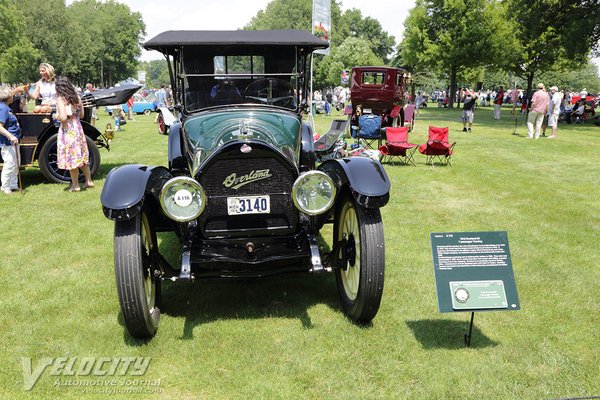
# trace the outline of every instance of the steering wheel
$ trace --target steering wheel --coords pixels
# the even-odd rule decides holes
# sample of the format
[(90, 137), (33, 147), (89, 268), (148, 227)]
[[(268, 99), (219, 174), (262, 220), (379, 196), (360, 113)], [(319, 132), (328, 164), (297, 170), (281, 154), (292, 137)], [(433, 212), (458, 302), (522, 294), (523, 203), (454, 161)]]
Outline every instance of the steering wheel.
[(244, 98), (253, 100), (258, 103), (278, 106), (283, 107), (290, 107), (294, 99), (294, 89), (290, 83), (284, 80), (276, 78), (265, 78), (263, 79), (257, 80), (248, 85), (244, 93)]

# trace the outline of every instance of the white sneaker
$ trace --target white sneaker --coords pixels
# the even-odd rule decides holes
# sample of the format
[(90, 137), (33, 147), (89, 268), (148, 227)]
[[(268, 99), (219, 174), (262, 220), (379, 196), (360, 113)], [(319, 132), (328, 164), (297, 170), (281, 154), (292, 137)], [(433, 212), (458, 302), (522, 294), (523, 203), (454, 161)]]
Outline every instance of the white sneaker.
[(7, 195), (11, 195), (12, 193), (12, 191), (8, 189), (1, 189), (2, 193), (6, 194)]

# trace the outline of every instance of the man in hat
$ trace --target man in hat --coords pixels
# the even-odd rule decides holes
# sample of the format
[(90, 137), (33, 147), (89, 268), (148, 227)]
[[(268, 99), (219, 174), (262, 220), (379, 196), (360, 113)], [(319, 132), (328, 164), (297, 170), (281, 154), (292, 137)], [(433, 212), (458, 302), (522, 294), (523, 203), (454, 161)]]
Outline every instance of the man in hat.
[[(533, 138), (538, 139), (540, 135), (541, 128), (545, 114), (547, 113), (549, 104), (549, 97), (542, 82), (537, 85), (537, 91), (533, 95), (531, 99), (531, 109), (530, 109), (527, 121), (528, 133), (528, 138), (531, 139)], [(533, 130), (535, 125), (535, 131)]]

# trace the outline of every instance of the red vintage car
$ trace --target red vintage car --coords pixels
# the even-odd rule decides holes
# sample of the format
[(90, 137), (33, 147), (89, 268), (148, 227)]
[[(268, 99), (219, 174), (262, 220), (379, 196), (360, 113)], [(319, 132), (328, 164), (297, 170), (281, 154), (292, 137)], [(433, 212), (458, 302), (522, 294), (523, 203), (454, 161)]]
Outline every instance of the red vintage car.
[(364, 114), (371, 114), (380, 116), (382, 120), (382, 126), (402, 126), (404, 122), (404, 112), (403, 108), (405, 99), (406, 92), (407, 80), (410, 76), (407, 70), (399, 68), (367, 66), (352, 68), (351, 75), (352, 124), (357, 126), (358, 120), (358, 116)]

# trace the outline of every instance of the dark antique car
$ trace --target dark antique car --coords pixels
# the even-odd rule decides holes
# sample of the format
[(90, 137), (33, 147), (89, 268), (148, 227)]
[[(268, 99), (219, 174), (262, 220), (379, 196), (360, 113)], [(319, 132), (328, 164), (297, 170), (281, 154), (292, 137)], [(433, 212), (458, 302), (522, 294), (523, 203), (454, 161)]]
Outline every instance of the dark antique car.
[[(16, 113), (21, 128), (20, 151), (20, 166), (32, 166), (37, 161), (41, 171), (47, 180), (57, 183), (70, 183), (69, 171), (58, 168), (57, 163), (57, 148), (58, 126), (53, 120), (52, 113)], [(124, 85), (120, 87), (100, 90), (82, 96), (82, 101), (84, 105), (84, 117), (81, 121), (86, 138), (90, 156), (90, 169), (92, 176), (96, 174), (101, 161), (99, 147), (109, 148), (108, 141), (100, 131), (90, 124), (92, 107), (119, 104), (124, 101), (139, 89), (140, 85)], [(80, 179), (83, 179), (83, 174), (80, 174)]]
[[(302, 112), (308, 110), (307, 92), (310, 79), (311, 51), (328, 46), (323, 41), (304, 31), (241, 31), (167, 31), (145, 43), (145, 48), (161, 51), (168, 61), (179, 119), (169, 131), (168, 166), (126, 165), (114, 169), (108, 174), (101, 196), (104, 215), (115, 222), (114, 253), (117, 288), (123, 317), (129, 333), (135, 337), (149, 337), (155, 334), (161, 313), (158, 307), (161, 280), (262, 277), (289, 272), (335, 272), (343, 309), (351, 320), (361, 324), (371, 321), (378, 311), (383, 289), (385, 259), (383, 227), (379, 208), (388, 202), (390, 185), (387, 175), (379, 162), (363, 157), (348, 158), (315, 164), (312, 129), (302, 120)], [(159, 231), (174, 231), (181, 242), (179, 265), (170, 265), (159, 253), (156, 236)], [(332, 247), (317, 244), (317, 236), (325, 223), (334, 223)]]

